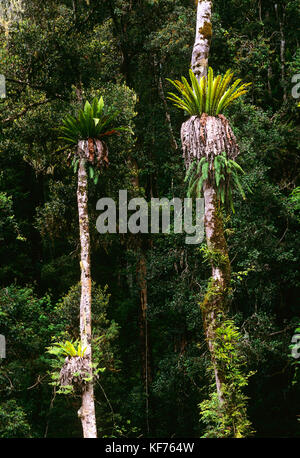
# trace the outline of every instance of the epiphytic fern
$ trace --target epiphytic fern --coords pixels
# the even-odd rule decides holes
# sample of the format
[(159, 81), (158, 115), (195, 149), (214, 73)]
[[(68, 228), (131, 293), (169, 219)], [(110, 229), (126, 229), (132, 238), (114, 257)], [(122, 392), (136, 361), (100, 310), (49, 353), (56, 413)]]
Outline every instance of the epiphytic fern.
[[(232, 193), (232, 187), (236, 188), (245, 200), (245, 193), (239, 179), (239, 175), (244, 173), (243, 169), (232, 159), (228, 159), (225, 152), (223, 152), (214, 158), (211, 169), (206, 157), (201, 158), (197, 165), (196, 160), (192, 162), (188, 170), (185, 178), (185, 182), (188, 182), (187, 197), (200, 197), (202, 191), (203, 185), (206, 180), (210, 180), (215, 186), (218, 198), (222, 204), (230, 208), (234, 212)], [(248, 186), (247, 187), (250, 192), (251, 192)]]
[(201, 116), (204, 112), (211, 116), (216, 116), (222, 113), (226, 107), (230, 105), (233, 101), (248, 91), (247, 87), (252, 83), (248, 83), (240, 84), (242, 79), (237, 79), (231, 86), (230, 83), (234, 75), (229, 69), (224, 76), (219, 75), (214, 78), (212, 68), (209, 68), (207, 78), (202, 76), (199, 83), (192, 70), (189, 71), (191, 86), (183, 76), (181, 79), (183, 81), (166, 79), (173, 84), (180, 94), (179, 96), (169, 91), (169, 98), (175, 106), (185, 111), (191, 116), (196, 115)]

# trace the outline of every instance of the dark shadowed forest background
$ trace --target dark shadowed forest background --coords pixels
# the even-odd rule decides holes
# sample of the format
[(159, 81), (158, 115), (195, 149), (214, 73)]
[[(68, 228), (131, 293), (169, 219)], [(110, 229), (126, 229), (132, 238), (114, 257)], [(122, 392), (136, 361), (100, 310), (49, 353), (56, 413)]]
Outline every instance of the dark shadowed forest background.
[[(106, 105), (119, 111), (117, 122), (133, 130), (109, 137), (109, 168), (101, 170), (97, 185), (89, 180), (89, 208), (93, 289), (92, 308), (93, 315), (94, 357), (100, 369), (95, 388), (98, 437), (200, 437), (206, 434), (210, 413), (200, 415), (199, 405), (208, 398), (211, 390), (210, 357), (205, 340), (200, 306), (211, 273), (201, 246), (187, 245), (183, 234), (98, 234), (96, 203), (101, 197), (111, 197), (117, 201), (119, 189), (127, 189), (130, 197), (185, 197), (186, 191), (179, 127), (186, 118), (166, 97), (173, 88), (166, 78), (188, 77), (194, 40), (196, 7), (194, 0), (27, 0), (23, 3), (12, 0), (10, 10), (0, 1), (0, 72), (6, 78), (6, 97), (0, 100), (0, 333), (6, 337), (6, 358), (0, 359), (0, 437), (82, 437), (81, 426), (77, 416), (80, 400), (78, 396), (59, 393), (53, 377), (54, 357), (46, 351), (54, 342), (79, 339), (80, 249), (76, 195), (77, 178), (68, 162), (68, 151), (60, 140), (56, 129), (67, 114), (76, 113), (82, 102), (102, 95)], [(241, 150), (238, 161), (245, 173), (240, 181), (251, 189), (244, 199), (234, 191), (234, 213), (225, 214), (226, 233), (232, 270), (230, 316), (240, 331), (238, 350), (244, 359), (246, 372), (252, 374), (243, 389), (248, 399), (248, 416), (256, 437), (300, 437), (300, 397), (299, 361), (291, 356), (292, 338), (300, 326), (299, 227), (300, 217), (299, 100), (292, 96), (293, 76), (300, 73), (299, 25), (300, 13), (298, 0), (214, 0), (213, 5), (213, 37), (208, 65), (223, 75), (230, 67), (237, 77), (252, 84), (248, 93), (233, 104), (228, 115)]]

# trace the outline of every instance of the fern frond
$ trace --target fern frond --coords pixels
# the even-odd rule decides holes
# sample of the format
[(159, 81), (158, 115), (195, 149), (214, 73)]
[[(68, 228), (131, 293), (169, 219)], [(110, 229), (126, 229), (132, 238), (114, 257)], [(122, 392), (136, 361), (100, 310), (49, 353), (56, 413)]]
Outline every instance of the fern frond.
[(210, 66), (207, 77), (201, 77), (199, 83), (191, 69), (189, 72), (191, 86), (184, 76), (180, 79), (183, 81), (167, 79), (179, 92), (179, 97), (170, 91), (168, 99), (172, 101), (175, 106), (187, 112), (190, 116), (194, 115), (201, 116), (204, 112), (211, 116), (216, 116), (219, 114), (235, 100), (244, 94), (248, 91), (247, 87), (252, 83), (247, 83), (241, 84), (241, 79), (237, 79), (231, 86), (229, 86), (234, 74), (231, 70), (227, 70), (224, 76), (219, 75), (214, 78), (213, 70)]

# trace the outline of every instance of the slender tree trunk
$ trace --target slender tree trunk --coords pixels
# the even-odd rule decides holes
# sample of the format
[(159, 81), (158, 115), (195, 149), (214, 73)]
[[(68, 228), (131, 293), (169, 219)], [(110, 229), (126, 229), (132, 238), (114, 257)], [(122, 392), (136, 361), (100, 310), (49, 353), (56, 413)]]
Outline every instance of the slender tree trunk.
[[(149, 387), (151, 383), (151, 366), (150, 349), (149, 328), (147, 315), (148, 305), (147, 270), (146, 258), (145, 254), (147, 249), (147, 244), (144, 243), (141, 233), (137, 239), (136, 237), (134, 247), (137, 257), (136, 278), (139, 289), (139, 293), (140, 305), (138, 322), (139, 328), (140, 345), (141, 365), (141, 376), (145, 389), (145, 412), (147, 433), (149, 433), (150, 429), (149, 420)], [(129, 158), (130, 166), (136, 171), (132, 179), (132, 183), (134, 187), (139, 188), (138, 164), (134, 158)]]
[(205, 332), (211, 356), (220, 406), (224, 403), (223, 394), (223, 383), (224, 383), (222, 371), (218, 368), (218, 363), (215, 358), (214, 346), (214, 342), (216, 338), (216, 329), (219, 324), (219, 316), (223, 317), (227, 310), (227, 296), (230, 280), (231, 269), (229, 260), (226, 240), (224, 234), (224, 230), (222, 218), (216, 193), (212, 185), (207, 182), (204, 185), (205, 219), (204, 218), (207, 245), (209, 250), (222, 256), (222, 263), (215, 265), (212, 261), (212, 272), (211, 279), (207, 293), (201, 306)]
[(212, 10), (212, 0), (198, 0), (197, 10), (196, 33), (195, 40), (193, 48), (191, 64), (192, 69), (196, 77), (199, 81), (202, 76), (206, 76), (207, 74), (208, 61), (212, 32), (211, 16)]
[(259, 20), (262, 24), (262, 7), (261, 0), (259, 0), (258, 3), (259, 19)]
[[(223, 377), (216, 360), (214, 350), (215, 332), (218, 325), (217, 316), (225, 311), (226, 303), (226, 295), (230, 280), (230, 266), (225, 238), (222, 218), (219, 207), (214, 184), (207, 180), (204, 185), (205, 215), (204, 220), (207, 244), (209, 250), (216, 251), (223, 255), (226, 261), (223, 265), (216, 266), (212, 264), (212, 272), (210, 285), (201, 307), (205, 333), (209, 350), (210, 350), (219, 402), (221, 406), (224, 401), (222, 391)], [(192, 69), (199, 82), (201, 76), (207, 76), (208, 61), (212, 32), (211, 16), (212, 12), (212, 1), (204, 1), (198, 0), (197, 13), (196, 33), (192, 56)], [(214, 144), (215, 138), (207, 139), (207, 143)], [(207, 134), (216, 135), (212, 128)], [(213, 156), (214, 150), (209, 153)]]
[(285, 78), (285, 53), (286, 43), (284, 31), (285, 15), (285, 8), (283, 4), (282, 7), (282, 15), (280, 18), (280, 13), (278, 10), (278, 5), (276, 2), (274, 6), (279, 25), (280, 41), (280, 53), (281, 75), (281, 82), (283, 89), (283, 99), (285, 102), (287, 98), (287, 94)]
[[(207, 291), (201, 306), (204, 330), (211, 358), (215, 381), (219, 408), (215, 410), (228, 426), (222, 430), (221, 423), (214, 425), (220, 430), (216, 433), (226, 435), (231, 434), (235, 437), (241, 437), (251, 432), (249, 423), (246, 416), (245, 400), (239, 390), (238, 384), (232, 389), (232, 369), (228, 369), (218, 354), (219, 336), (227, 316), (231, 274), (231, 268), (225, 236), (221, 205), (213, 175), (213, 166), (215, 157), (225, 151), (227, 156), (233, 161), (239, 153), (237, 142), (228, 120), (223, 115), (211, 116), (204, 113), (200, 116), (191, 116), (181, 127), (181, 138), (186, 169), (188, 168), (193, 160), (199, 161), (204, 157), (208, 161), (210, 173), (203, 186), (205, 209), (204, 221), (207, 245), (207, 254), (210, 260), (212, 272)], [(192, 67), (198, 79), (207, 75), (208, 60), (212, 30), (211, 21), (212, 1), (198, 0), (196, 36), (192, 59)]]
[(168, 110), (168, 106), (167, 101), (165, 95), (162, 78), (161, 73), (161, 67), (162, 67), (161, 63), (157, 61), (156, 56), (154, 59), (154, 65), (157, 69), (158, 81), (158, 89), (159, 95), (162, 101), (164, 106), (165, 118), (166, 122), (169, 132), (171, 146), (173, 151), (175, 152), (178, 150), (178, 146), (174, 135), (170, 114)]
[(281, 80), (283, 88), (283, 100), (286, 101), (287, 97), (286, 85), (285, 78), (285, 52), (286, 42), (284, 32), (284, 15), (283, 13), (283, 18), (280, 22), (280, 38), (281, 36), (280, 43), (280, 51), (281, 71)]
[(149, 422), (149, 386), (151, 382), (150, 348), (149, 341), (148, 323), (147, 312), (148, 307), (147, 296), (147, 269), (146, 260), (143, 252), (141, 247), (140, 257), (139, 258), (137, 268), (137, 278), (139, 286), (140, 292), (140, 310), (139, 321), (140, 339), (141, 349), (142, 371), (142, 379), (145, 387), (146, 407), (146, 420), (147, 432), (149, 433), (150, 429)]
[(97, 436), (94, 397), (93, 380), (91, 338), (92, 340), (91, 327), (91, 277), (90, 254), (90, 238), (89, 229), (88, 206), (87, 179), (87, 175), (85, 165), (85, 159), (81, 156), (79, 162), (77, 195), (80, 233), (81, 255), (80, 268), (81, 266), (81, 289), (80, 312), (80, 332), (82, 347), (86, 349), (84, 357), (88, 359), (90, 372), (89, 375), (91, 379), (83, 389), (82, 396), (82, 405), (78, 412), (78, 415), (82, 422), (83, 434), (84, 438), (96, 438)]

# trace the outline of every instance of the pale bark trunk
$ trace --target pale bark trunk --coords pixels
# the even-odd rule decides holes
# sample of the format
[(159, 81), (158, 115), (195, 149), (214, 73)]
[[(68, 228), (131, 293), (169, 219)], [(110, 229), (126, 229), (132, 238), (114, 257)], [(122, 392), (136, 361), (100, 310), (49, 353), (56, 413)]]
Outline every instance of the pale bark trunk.
[[(223, 377), (216, 360), (214, 350), (215, 332), (218, 325), (216, 316), (225, 311), (226, 296), (230, 273), (229, 259), (227, 265), (221, 266), (212, 266), (212, 286), (217, 289), (219, 294), (213, 295), (208, 291), (202, 305), (202, 313), (206, 338), (212, 361), (218, 397), (221, 406), (224, 401), (222, 391)], [(182, 130), (182, 137), (190, 135), (198, 145), (193, 151), (185, 149), (185, 154), (190, 159), (193, 154), (199, 159), (205, 155), (211, 162), (216, 154), (220, 154), (221, 150), (227, 151), (232, 157), (238, 154), (235, 138), (229, 126), (209, 117), (204, 120), (205, 124), (201, 128), (201, 122), (197, 123), (192, 118), (188, 127), (189, 135), (185, 130), (185, 125)], [(204, 1), (198, 0), (197, 13), (196, 33), (192, 56), (192, 69), (199, 82), (201, 76), (207, 76), (208, 62), (212, 32), (211, 16), (212, 12), (212, 1)], [(207, 180), (204, 185), (205, 213), (204, 221), (208, 248), (212, 250), (218, 250), (228, 259), (227, 247), (225, 239), (222, 218), (218, 210), (217, 198), (213, 183)], [(194, 129), (196, 124), (199, 129), (198, 133), (191, 132), (190, 127)], [(201, 144), (206, 146), (201, 148)]]
[[(215, 356), (214, 346), (216, 330), (220, 323), (217, 320), (217, 315), (226, 315), (228, 290), (230, 281), (230, 266), (227, 246), (225, 238), (222, 216), (214, 182), (209, 178), (204, 184), (205, 216), (204, 220), (207, 245), (210, 251), (218, 253), (222, 258), (220, 265), (212, 265), (211, 283), (201, 307), (205, 333), (212, 360), (214, 371), (219, 402), (223, 404), (222, 386), (223, 378)], [(206, 157), (210, 165), (211, 172), (215, 157), (225, 151), (228, 157), (233, 160), (240, 152), (233, 132), (227, 119), (221, 115), (214, 117), (204, 114), (200, 117), (192, 116), (182, 125), (181, 134), (184, 161), (187, 170), (194, 160), (200, 161), (201, 157)]]
[(208, 0), (198, 0), (197, 13), (196, 29), (196, 33), (194, 45), (192, 55), (191, 66), (194, 73), (199, 82), (201, 77), (207, 75), (208, 60), (212, 33), (211, 17), (212, 9), (212, 1)]
[[(225, 236), (221, 205), (213, 175), (213, 166), (215, 157), (223, 152), (233, 161), (240, 152), (233, 132), (227, 119), (222, 114), (215, 117), (203, 113), (201, 117), (195, 116), (190, 117), (181, 127), (181, 138), (185, 163), (187, 170), (193, 160), (199, 161), (205, 156), (209, 164), (209, 175), (203, 186), (205, 209), (204, 221), (208, 251), (211, 255), (211, 276), (208, 288), (201, 306), (204, 330), (213, 368), (219, 407), (227, 409), (226, 388), (227, 373), (226, 368), (216, 353), (217, 331), (223, 323), (228, 311), (228, 294), (230, 286), (231, 268)], [(208, 60), (212, 30), (211, 21), (212, 1), (198, 0), (196, 35), (192, 58), (192, 68), (198, 80), (203, 76), (207, 76)], [(230, 411), (226, 414), (231, 415)]]
[[(80, 268), (81, 266), (81, 289), (80, 312), (80, 333), (82, 347), (86, 348), (84, 357), (88, 359), (89, 365), (89, 376), (93, 378), (91, 339), (92, 339), (91, 328), (91, 279), (90, 256), (90, 240), (89, 229), (88, 206), (87, 181), (87, 175), (85, 165), (85, 159), (81, 156), (79, 162), (77, 195), (80, 233), (81, 255)], [(82, 423), (83, 433), (84, 438), (97, 438), (93, 382), (91, 379), (83, 389), (82, 396), (82, 405), (78, 412), (78, 415)]]

